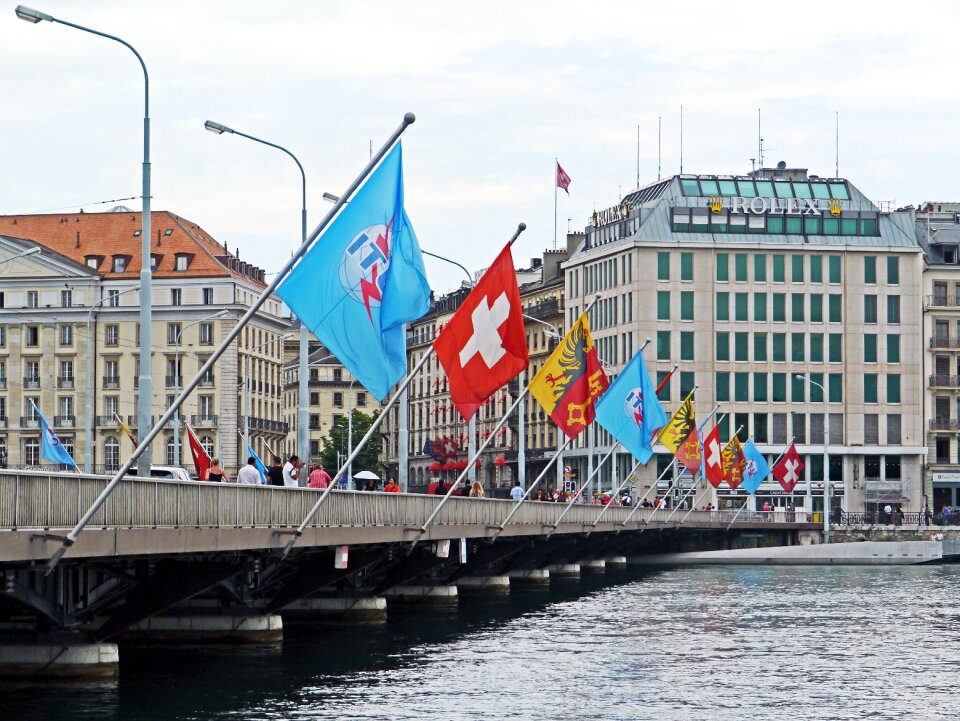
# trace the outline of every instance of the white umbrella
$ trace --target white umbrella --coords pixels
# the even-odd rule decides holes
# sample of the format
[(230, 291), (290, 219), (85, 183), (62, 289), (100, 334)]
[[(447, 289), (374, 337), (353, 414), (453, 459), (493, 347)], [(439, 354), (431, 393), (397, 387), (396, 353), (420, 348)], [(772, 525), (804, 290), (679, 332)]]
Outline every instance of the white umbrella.
[(368, 471), (362, 471), (353, 475), (354, 478), (360, 480), (381, 480), (378, 476), (372, 472)]

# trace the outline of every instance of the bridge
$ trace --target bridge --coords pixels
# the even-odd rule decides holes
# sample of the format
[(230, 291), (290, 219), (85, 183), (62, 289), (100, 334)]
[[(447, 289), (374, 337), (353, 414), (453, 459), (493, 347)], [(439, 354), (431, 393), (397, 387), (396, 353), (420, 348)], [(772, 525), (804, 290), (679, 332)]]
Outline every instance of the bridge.
[[(334, 617), (343, 619), (384, 615), (387, 602), (455, 602), (458, 592), (506, 592), (513, 583), (543, 583), (553, 576), (602, 571), (606, 564), (624, 565), (628, 556), (756, 545), (760, 538), (773, 545), (797, 544), (801, 534), (818, 535), (819, 525), (767, 514), (648, 509), (538, 502), (452, 497), (424, 530), (443, 499), (438, 496), (332, 491), (300, 537), (294, 532), (320, 497), (320, 490), (130, 478), (120, 483), (51, 572), (47, 561), (109, 482), (105, 476), (0, 470), (0, 674), (116, 672), (116, 641), (278, 641), (284, 624)], [(283, 551), (295, 539), (291, 553)]]

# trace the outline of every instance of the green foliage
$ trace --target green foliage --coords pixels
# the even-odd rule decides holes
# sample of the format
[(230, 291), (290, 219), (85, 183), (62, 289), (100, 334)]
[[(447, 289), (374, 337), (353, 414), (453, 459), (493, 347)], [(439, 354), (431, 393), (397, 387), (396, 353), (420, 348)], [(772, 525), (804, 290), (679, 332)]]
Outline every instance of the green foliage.
[[(323, 440), (323, 447), (319, 459), (324, 469), (332, 476), (339, 470), (341, 463), (345, 460), (348, 449), (348, 421), (345, 416), (336, 422)], [(376, 431), (353, 463), (353, 473), (367, 470), (382, 475), (380, 457), (383, 444), (383, 435)], [(371, 416), (357, 409), (353, 409), (352, 435), (353, 447), (357, 445), (367, 432), (380, 412), (376, 410)]]

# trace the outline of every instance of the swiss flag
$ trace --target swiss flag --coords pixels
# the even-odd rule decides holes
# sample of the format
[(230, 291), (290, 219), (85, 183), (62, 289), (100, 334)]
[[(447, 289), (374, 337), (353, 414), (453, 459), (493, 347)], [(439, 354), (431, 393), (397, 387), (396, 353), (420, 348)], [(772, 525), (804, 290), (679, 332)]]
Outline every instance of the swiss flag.
[(462, 417), (468, 421), (492, 394), (527, 367), (529, 363), (520, 297), (509, 243), (486, 272), (436, 339), (433, 346), (449, 380), (451, 397)]
[(789, 447), (778, 464), (772, 470), (773, 475), (778, 481), (786, 492), (792, 492), (801, 478), (801, 473), (804, 468), (804, 465), (793, 443)]
[(569, 192), (568, 188), (572, 181), (570, 177), (559, 164), (559, 162), (556, 162), (556, 186), (564, 190), (569, 196)]
[(188, 423), (186, 430), (190, 449), (194, 462), (194, 466), (198, 475), (198, 479), (203, 481), (207, 480), (209, 469), (211, 465), (211, 459), (202, 446)]
[(704, 441), (703, 452), (704, 450), (704, 463), (706, 479), (715, 488), (719, 488), (725, 476), (722, 460), (722, 449), (718, 426), (714, 426), (713, 430), (708, 434)]

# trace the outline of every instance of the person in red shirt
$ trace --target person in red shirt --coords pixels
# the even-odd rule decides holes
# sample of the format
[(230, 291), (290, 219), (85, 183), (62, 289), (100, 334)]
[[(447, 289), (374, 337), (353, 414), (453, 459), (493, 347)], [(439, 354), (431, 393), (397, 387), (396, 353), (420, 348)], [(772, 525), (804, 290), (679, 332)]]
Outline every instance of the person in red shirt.
[(384, 488), (384, 492), (393, 493), (399, 493), (401, 489), (396, 483), (393, 478), (390, 478)]
[(330, 483), (331, 480), (328, 474), (324, 471), (322, 467), (318, 465), (311, 472), (308, 479), (308, 487), (315, 489), (326, 489)]

